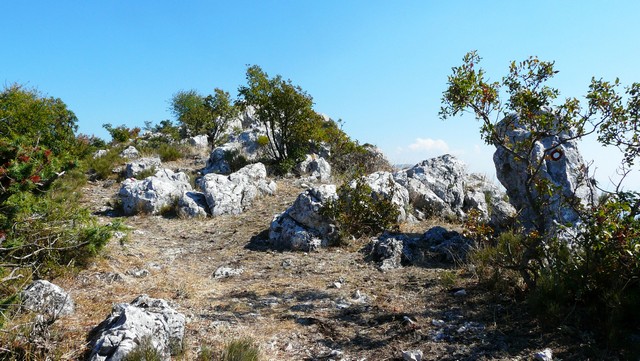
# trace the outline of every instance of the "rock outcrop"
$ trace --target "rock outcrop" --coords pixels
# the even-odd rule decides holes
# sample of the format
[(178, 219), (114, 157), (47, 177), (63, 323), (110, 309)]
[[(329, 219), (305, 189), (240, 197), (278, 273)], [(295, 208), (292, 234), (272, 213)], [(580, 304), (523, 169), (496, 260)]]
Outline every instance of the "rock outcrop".
[(128, 163), (126, 165), (125, 173), (127, 178), (137, 177), (142, 172), (156, 169), (161, 167), (161, 159), (157, 157), (144, 157)]
[(199, 180), (199, 185), (204, 194), (211, 213), (214, 216), (225, 214), (238, 214), (243, 212), (252, 202), (258, 196), (267, 194), (272, 196), (275, 192), (277, 187), (275, 182), (267, 180), (266, 175), (266, 167), (261, 163), (256, 163), (244, 167), (238, 171), (227, 176), (219, 174), (211, 173), (206, 175)]
[[(529, 163), (535, 167), (539, 166), (537, 177), (549, 183), (552, 189), (551, 194), (540, 194), (533, 186), (527, 186), (528, 178), (527, 163), (515, 158), (513, 154), (502, 147), (497, 147), (493, 157), (498, 179), (506, 189), (511, 203), (519, 210), (520, 221), (525, 228), (542, 228), (553, 233), (558, 229), (558, 225), (575, 225), (580, 222), (578, 214), (572, 205), (591, 203), (595, 193), (588, 176), (587, 166), (579, 152), (576, 141), (570, 140), (573, 135), (564, 131), (535, 142)], [(503, 119), (496, 127), (500, 135), (512, 144), (517, 144), (529, 140), (532, 136), (529, 130), (522, 126), (516, 116), (512, 115)]]
[(463, 207), (465, 189), (464, 184), (467, 173), (465, 165), (454, 156), (448, 154), (426, 160), (405, 171), (395, 173), (395, 179), (408, 190), (410, 200), (415, 209), (424, 213), (428, 216), (438, 215), (443, 216), (460, 217), (464, 216)]
[(151, 214), (159, 214), (162, 210), (175, 205), (185, 192), (192, 190), (188, 176), (183, 172), (175, 173), (168, 169), (158, 169), (154, 175), (143, 180), (138, 180), (129, 178), (122, 182), (120, 190), (118, 194), (122, 202), (122, 207), (125, 215), (131, 215), (141, 212)]
[(322, 185), (317, 188), (310, 189), (300, 194), (291, 207), (281, 214), (275, 217), (271, 223), (269, 235), (270, 242), (275, 248), (284, 249), (306, 251), (312, 251), (322, 247), (326, 247), (334, 229), (333, 225), (324, 217), (319, 212), (322, 207), (330, 200), (336, 199), (337, 195), (335, 185)]
[(129, 304), (123, 303), (114, 306), (110, 315), (91, 332), (91, 341), (92, 349), (89, 359), (91, 361), (119, 361), (126, 357), (129, 353), (142, 343), (147, 342), (156, 350), (163, 360), (171, 360), (171, 355), (175, 355), (182, 351), (185, 326), (185, 316), (179, 313), (164, 300), (151, 298), (146, 295), (141, 295)]
[(61, 316), (69, 315), (74, 312), (74, 303), (70, 295), (60, 287), (45, 280), (37, 280), (32, 283), (23, 290), (21, 294), (22, 303), (22, 307), (29, 310), (43, 315), (50, 319), (55, 319)]

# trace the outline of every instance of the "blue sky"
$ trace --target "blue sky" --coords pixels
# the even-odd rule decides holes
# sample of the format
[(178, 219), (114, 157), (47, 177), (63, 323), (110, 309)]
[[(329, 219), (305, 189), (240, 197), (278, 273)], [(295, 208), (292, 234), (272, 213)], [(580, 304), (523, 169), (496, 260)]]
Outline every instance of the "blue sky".
[[(2, 45), (0, 52), (0, 79), (5, 85), (16, 82), (35, 87), (45, 94), (61, 98), (78, 115), (80, 132), (108, 138), (101, 124), (137, 126), (172, 118), (167, 106), (172, 95), (179, 90), (195, 89), (207, 95), (217, 86), (236, 96), (238, 86), (243, 84), (247, 64), (258, 64), (270, 75), (281, 74), (314, 96), (315, 110), (345, 122), (344, 130), (353, 138), (378, 145), (394, 163), (412, 163), (447, 152), (456, 154), (474, 170), (493, 176), (492, 149), (481, 142), (477, 123), (470, 117), (441, 121), (437, 115), (448, 75), (466, 52), (476, 49), (483, 58), (483, 65), (492, 79), (499, 80), (507, 71), (509, 62), (536, 55), (545, 60), (555, 60), (559, 73), (553, 83), (564, 96), (584, 96), (592, 76), (611, 80), (618, 76), (624, 85), (640, 80), (640, 30), (637, 19), (640, 1), (333, 1), (61, 1), (25, 1), (0, 2)], [(603, 149), (590, 141), (582, 147), (585, 159), (594, 160), (598, 178), (603, 181), (615, 171), (616, 151)], [(633, 181), (640, 184), (637, 168)]]

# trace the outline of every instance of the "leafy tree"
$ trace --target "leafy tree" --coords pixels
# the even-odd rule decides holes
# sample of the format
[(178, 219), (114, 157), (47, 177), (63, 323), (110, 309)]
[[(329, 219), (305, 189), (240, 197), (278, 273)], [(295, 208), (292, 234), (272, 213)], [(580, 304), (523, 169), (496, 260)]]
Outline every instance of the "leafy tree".
[[(515, 247), (502, 247), (500, 242), (490, 258), (498, 263), (494, 267), (518, 271), (532, 293), (531, 304), (544, 304), (548, 312), (551, 306), (564, 320), (572, 307), (584, 311), (585, 315), (600, 315), (601, 319), (596, 321), (587, 316), (581, 322), (604, 325), (608, 337), (640, 322), (640, 313), (634, 305), (640, 296), (640, 193), (621, 191), (621, 184), (600, 202), (575, 206), (581, 217), (582, 227), (578, 229), (573, 250), (557, 240), (553, 231), (543, 220), (542, 213), (555, 190), (541, 175), (540, 170), (545, 157), (536, 156), (535, 143), (544, 138), (557, 135), (558, 143), (541, 150), (548, 157), (559, 145), (594, 134), (603, 145), (615, 145), (623, 154), (622, 169), (629, 172), (640, 152), (640, 83), (634, 83), (620, 92), (620, 81), (609, 82), (593, 78), (583, 104), (577, 98), (568, 98), (558, 103), (560, 92), (546, 83), (557, 73), (552, 62), (542, 61), (534, 57), (518, 63), (512, 61), (508, 74), (499, 82), (489, 82), (479, 64), (481, 59), (475, 51), (464, 56), (463, 65), (453, 68), (443, 97), (440, 115), (444, 119), (469, 111), (481, 122), (480, 135), (486, 142), (511, 154), (515, 160), (525, 165), (526, 196), (534, 207), (534, 221), (527, 226), (527, 230), (511, 238), (520, 243)], [(516, 140), (505, 136), (505, 127), (514, 126), (516, 121), (527, 131), (528, 137)], [(510, 252), (517, 247), (520, 251)]]
[(208, 135), (208, 140), (212, 147), (218, 144), (223, 140), (229, 121), (238, 115), (237, 107), (231, 101), (229, 93), (217, 88), (216, 88), (213, 95), (202, 96), (196, 90), (180, 91), (173, 96), (171, 103), (171, 110), (181, 124), (185, 127), (187, 134), (191, 135), (204, 134)]
[(310, 140), (316, 140), (320, 138), (318, 132), (321, 128), (322, 118), (313, 109), (313, 98), (300, 87), (293, 85), (290, 80), (285, 80), (279, 75), (271, 78), (258, 65), (248, 67), (246, 74), (247, 85), (239, 88), (242, 106), (251, 106), (255, 107), (257, 119), (266, 127), (269, 140), (269, 154), (278, 164), (294, 162), (310, 150)]

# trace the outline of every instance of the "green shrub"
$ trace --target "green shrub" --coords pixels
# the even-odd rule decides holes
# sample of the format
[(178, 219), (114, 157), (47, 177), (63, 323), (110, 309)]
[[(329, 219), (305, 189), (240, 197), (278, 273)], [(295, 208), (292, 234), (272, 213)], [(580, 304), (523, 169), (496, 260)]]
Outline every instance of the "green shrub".
[(269, 140), (268, 136), (264, 135), (259, 135), (256, 141), (259, 147), (263, 148), (264, 147), (268, 146), (269, 142)]
[(347, 244), (349, 239), (375, 235), (385, 230), (397, 230), (400, 211), (396, 205), (392, 203), (393, 193), (385, 196), (374, 193), (366, 183), (363, 177), (357, 177), (353, 183), (346, 183), (338, 188), (338, 199), (329, 202), (321, 208), (320, 214), (332, 221), (336, 226), (337, 234), (333, 242), (337, 245)]
[(227, 344), (221, 355), (220, 360), (223, 361), (258, 361), (260, 358), (260, 351), (258, 347), (255, 343), (251, 338), (246, 338), (238, 340), (234, 340)]
[(156, 150), (162, 162), (174, 161), (182, 158), (184, 153), (182, 148), (176, 145), (168, 144), (163, 144)]
[(125, 159), (120, 156), (122, 150), (122, 146), (117, 146), (109, 149), (105, 155), (95, 159), (91, 156), (87, 157), (85, 161), (86, 165), (85, 166), (88, 170), (90, 175), (93, 179), (102, 180), (116, 177), (118, 176), (112, 172), (116, 167), (121, 166), (125, 163)]
[(115, 127), (108, 123), (102, 125), (110, 134), (112, 138), (112, 143), (123, 143), (127, 142), (131, 139), (137, 138), (141, 130), (141, 129), (137, 127), (133, 128), (130, 128), (125, 125), (122, 125)]

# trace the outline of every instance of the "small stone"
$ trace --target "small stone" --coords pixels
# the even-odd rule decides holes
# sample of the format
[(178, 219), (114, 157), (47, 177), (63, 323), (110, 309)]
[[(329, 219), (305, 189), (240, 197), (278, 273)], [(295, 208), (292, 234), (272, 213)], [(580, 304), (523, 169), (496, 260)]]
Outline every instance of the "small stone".
[(453, 293), (453, 296), (458, 297), (462, 297), (467, 295), (467, 293), (465, 289), (460, 289), (462, 290), (459, 290)]
[(410, 350), (408, 351), (404, 351), (402, 352), (402, 356), (404, 361), (422, 361), (423, 356), (423, 352), (420, 350)]
[(150, 273), (148, 270), (144, 269), (135, 268), (127, 271), (125, 273), (136, 278), (143, 278), (149, 275)]
[(534, 354), (534, 360), (539, 361), (552, 361), (553, 359), (552, 354), (552, 350), (549, 348), (547, 348), (542, 351), (540, 351)]
[(432, 325), (436, 327), (443, 327), (447, 324), (442, 320), (437, 320), (435, 319), (431, 321)]
[(243, 273), (243, 269), (235, 269), (228, 267), (224, 266), (220, 266), (214, 273), (214, 277), (215, 279), (226, 278), (237, 275)]

